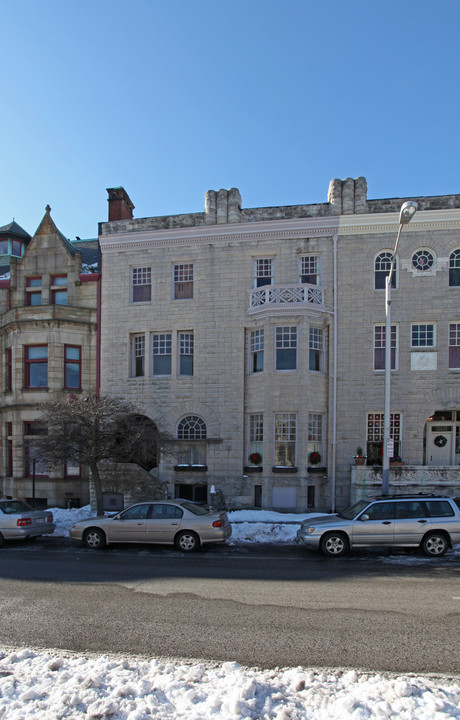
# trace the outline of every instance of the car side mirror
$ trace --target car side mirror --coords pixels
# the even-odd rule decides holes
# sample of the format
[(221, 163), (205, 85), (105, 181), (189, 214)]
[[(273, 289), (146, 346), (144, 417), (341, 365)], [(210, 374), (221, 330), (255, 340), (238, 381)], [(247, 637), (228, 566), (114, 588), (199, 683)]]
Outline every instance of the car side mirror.
[(361, 520), (359, 521), (368, 521), (370, 519), (369, 516), (370, 515), (364, 514), (362, 515), (361, 515), (359, 519)]

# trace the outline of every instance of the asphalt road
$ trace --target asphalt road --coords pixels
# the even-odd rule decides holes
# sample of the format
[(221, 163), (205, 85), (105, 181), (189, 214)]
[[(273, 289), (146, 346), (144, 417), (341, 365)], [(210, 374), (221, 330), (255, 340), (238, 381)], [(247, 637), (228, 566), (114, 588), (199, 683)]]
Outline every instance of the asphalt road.
[(0, 645), (18, 646), (214, 660), (234, 660), (245, 665), (272, 668), (279, 666), (346, 667), (382, 671), (459, 674), (460, 559), (452, 553), (441, 559), (426, 559), (414, 554), (410, 563), (405, 552), (363, 551), (342, 559), (326, 558), (297, 546), (211, 547), (198, 554), (184, 555), (171, 548), (128, 546), (112, 546), (101, 551), (88, 550), (63, 539), (45, 539), (34, 542), (10, 544), (0, 550)]

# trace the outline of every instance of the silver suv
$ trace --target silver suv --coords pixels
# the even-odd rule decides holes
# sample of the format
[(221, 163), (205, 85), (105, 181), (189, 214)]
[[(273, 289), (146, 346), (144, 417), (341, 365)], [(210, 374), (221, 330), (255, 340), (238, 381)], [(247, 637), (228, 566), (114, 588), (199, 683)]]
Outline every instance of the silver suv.
[(353, 547), (376, 546), (420, 547), (425, 554), (432, 557), (443, 556), (449, 548), (460, 542), (460, 510), (456, 500), (449, 497), (425, 494), (414, 495), (382, 496), (360, 500), (343, 512), (335, 514), (316, 517), (302, 522), (301, 527), (297, 533), (297, 540), (303, 543), (307, 548), (321, 549), (324, 554), (335, 557), (343, 555)]

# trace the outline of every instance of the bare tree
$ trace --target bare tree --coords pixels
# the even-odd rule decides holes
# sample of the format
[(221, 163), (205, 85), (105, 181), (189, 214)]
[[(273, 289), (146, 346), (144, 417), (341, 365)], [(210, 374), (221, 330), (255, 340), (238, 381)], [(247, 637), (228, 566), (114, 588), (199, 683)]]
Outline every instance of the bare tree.
[(135, 462), (148, 470), (156, 466), (159, 449), (171, 445), (172, 439), (167, 433), (159, 431), (155, 423), (143, 415), (131, 404), (120, 398), (92, 395), (87, 397), (75, 396), (60, 400), (52, 400), (40, 406), (42, 414), (39, 420), (47, 425), (48, 433), (41, 438), (38, 444), (39, 453), (48, 459), (50, 465), (58, 466), (70, 461), (79, 462), (89, 467), (95, 496), (98, 514), (103, 514), (103, 502), (99, 463), (104, 460), (112, 460), (116, 462)]

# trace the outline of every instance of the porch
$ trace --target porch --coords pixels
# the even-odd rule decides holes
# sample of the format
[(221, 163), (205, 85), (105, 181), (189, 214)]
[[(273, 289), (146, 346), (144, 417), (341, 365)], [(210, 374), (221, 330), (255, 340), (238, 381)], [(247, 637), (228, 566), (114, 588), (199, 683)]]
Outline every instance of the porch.
[[(414, 466), (406, 465), (390, 467), (390, 494), (427, 493), (460, 497), (460, 466)], [(381, 494), (382, 478), (382, 469), (378, 466), (360, 466), (352, 465), (351, 471), (350, 504), (355, 503), (359, 499)]]

